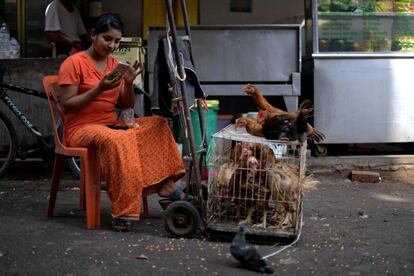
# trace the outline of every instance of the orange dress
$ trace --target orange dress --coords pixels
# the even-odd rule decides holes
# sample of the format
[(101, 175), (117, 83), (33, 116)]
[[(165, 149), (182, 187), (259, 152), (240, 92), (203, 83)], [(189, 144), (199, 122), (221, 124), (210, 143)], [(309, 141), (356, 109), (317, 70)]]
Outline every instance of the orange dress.
[[(155, 116), (136, 119), (139, 124), (138, 128), (123, 130), (110, 129), (106, 125), (118, 123), (115, 108), (122, 87), (122, 83), (119, 87), (103, 92), (81, 110), (75, 113), (69, 113), (63, 118), (64, 126), (64, 136), (66, 144), (73, 146), (97, 147), (98, 149), (101, 165), (106, 184), (108, 194), (111, 201), (112, 217), (122, 217), (139, 218), (141, 211), (142, 188), (157, 184), (167, 178), (171, 177), (175, 180), (181, 179), (185, 172), (181, 156), (165, 119)], [(113, 69), (118, 62), (109, 56), (105, 72), (99, 72), (86, 52), (81, 52), (67, 58), (61, 66), (59, 72), (59, 85), (79, 85), (78, 95), (96, 86), (102, 77)]]

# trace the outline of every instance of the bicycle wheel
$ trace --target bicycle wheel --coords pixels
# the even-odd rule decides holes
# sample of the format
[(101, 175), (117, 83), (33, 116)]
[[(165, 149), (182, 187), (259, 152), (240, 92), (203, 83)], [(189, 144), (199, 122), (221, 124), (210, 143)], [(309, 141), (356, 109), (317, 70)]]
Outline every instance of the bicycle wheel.
[(70, 169), (75, 176), (80, 177), (80, 170), (81, 172), (80, 165), (80, 158), (78, 157), (72, 157), (68, 159), (67, 158), (67, 162)]
[(9, 119), (4, 113), (0, 112), (0, 179), (4, 175), (9, 167), (13, 162), (17, 153), (18, 141), (16, 132), (12, 124)]
[[(67, 163), (71, 171), (76, 177), (80, 178), (80, 170), (81, 172), (80, 165), (80, 158), (78, 157), (72, 157), (68, 159), (67, 158)], [(60, 118), (59, 116), (56, 123), (58, 130), (59, 135), (62, 139), (63, 133), (63, 126)]]

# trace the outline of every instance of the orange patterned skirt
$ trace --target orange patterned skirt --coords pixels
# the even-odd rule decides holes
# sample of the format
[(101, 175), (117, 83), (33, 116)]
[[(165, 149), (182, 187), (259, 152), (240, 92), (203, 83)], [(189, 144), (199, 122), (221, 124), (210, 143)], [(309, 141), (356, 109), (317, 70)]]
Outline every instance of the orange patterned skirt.
[(142, 190), (146, 187), (157, 184), (170, 177), (176, 181), (185, 175), (185, 171), (182, 159), (167, 123), (165, 119), (156, 116), (135, 119), (140, 127), (126, 130), (115, 130), (102, 125), (93, 124), (84, 126), (76, 130), (70, 141), (70, 146), (93, 147), (98, 148), (101, 166), (106, 184), (106, 189), (110, 199), (113, 217), (122, 217), (139, 218), (141, 211)]

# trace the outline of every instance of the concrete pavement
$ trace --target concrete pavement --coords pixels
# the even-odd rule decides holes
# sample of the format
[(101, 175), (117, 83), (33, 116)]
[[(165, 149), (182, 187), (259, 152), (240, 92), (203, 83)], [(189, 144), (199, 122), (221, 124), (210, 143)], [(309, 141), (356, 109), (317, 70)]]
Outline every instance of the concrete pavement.
[[(68, 172), (64, 176), (62, 188), (59, 192), (54, 217), (47, 220), (46, 213), (51, 167), (39, 162), (30, 164), (20, 163), (0, 182), (0, 250), (9, 254), (0, 257), (0, 275), (236, 275), (252, 275), (256, 273), (239, 268), (237, 263), (229, 254), (229, 239), (213, 240), (199, 235), (191, 239), (175, 239), (168, 237), (162, 226), (162, 212), (155, 195), (150, 198), (150, 218), (143, 219), (135, 224), (132, 233), (114, 233), (110, 228), (110, 215), (109, 202), (104, 192), (102, 198), (102, 230), (87, 231), (84, 226), (85, 215), (78, 207), (78, 195), (77, 182)], [(347, 179), (348, 170), (325, 170), (314, 175), (321, 181), (319, 189), (307, 195), (304, 201), (304, 224), (300, 241), (297, 245), (270, 259), (269, 263), (279, 275), (411, 275), (414, 267), (414, 172), (406, 166), (395, 170), (381, 171), (382, 182), (378, 184), (354, 183)], [(281, 246), (259, 245), (258, 249), (264, 255)]]

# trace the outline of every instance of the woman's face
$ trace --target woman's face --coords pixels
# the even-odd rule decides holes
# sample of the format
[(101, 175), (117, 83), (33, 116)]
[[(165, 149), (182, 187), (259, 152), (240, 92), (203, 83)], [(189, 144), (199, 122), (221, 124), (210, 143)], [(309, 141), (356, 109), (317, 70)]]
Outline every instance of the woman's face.
[(107, 31), (99, 34), (93, 34), (92, 37), (92, 44), (94, 49), (99, 55), (103, 56), (107, 56), (109, 55), (119, 47), (120, 41), (122, 37), (122, 33), (118, 30), (113, 28), (111, 28)]

